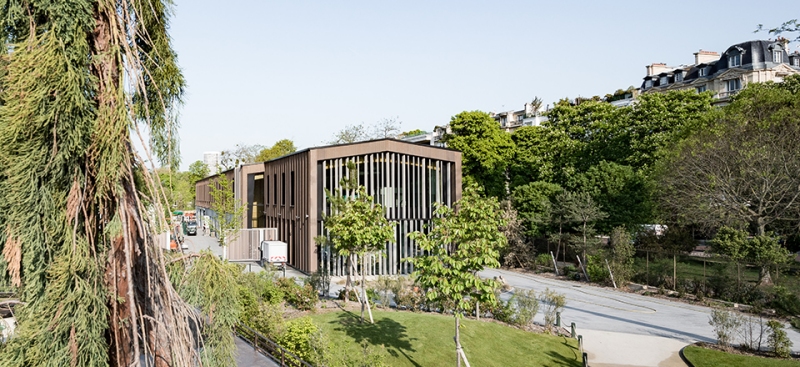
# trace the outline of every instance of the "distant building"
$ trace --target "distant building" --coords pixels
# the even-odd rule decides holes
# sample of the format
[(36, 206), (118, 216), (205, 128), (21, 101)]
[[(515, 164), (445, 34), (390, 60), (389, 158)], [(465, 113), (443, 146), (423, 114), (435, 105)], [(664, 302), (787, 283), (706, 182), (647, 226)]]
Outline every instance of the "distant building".
[(218, 172), (220, 163), (221, 153), (216, 151), (211, 151), (207, 152), (204, 152), (203, 161), (209, 169), (210, 173), (214, 173)]
[(719, 103), (725, 103), (749, 83), (773, 81), (780, 82), (787, 76), (800, 73), (800, 55), (797, 51), (789, 53), (787, 40), (780, 39), (776, 41), (760, 40), (744, 42), (731, 46), (720, 55), (716, 52), (703, 50), (694, 53), (694, 63), (690, 65), (668, 66), (663, 63), (656, 63), (646, 66), (647, 73), (640, 88), (644, 93), (674, 90), (695, 90), (699, 92), (711, 91)]
[[(333, 275), (345, 275), (345, 263), (343, 258), (332, 253), (330, 248), (317, 245), (313, 238), (326, 234), (322, 213), (330, 214), (331, 208), (324, 190), (335, 192), (340, 188), (340, 181), (347, 173), (346, 163), (355, 162), (359, 182), (376, 201), (384, 207), (387, 219), (395, 222), (395, 240), (385, 245), (382, 256), (371, 256), (366, 275), (408, 274), (412, 270), (410, 264), (401, 260), (421, 254), (421, 250), (406, 236), (411, 232), (424, 230), (431, 222), (435, 202), (450, 206), (461, 197), (461, 152), (428, 145), (419, 145), (393, 139), (383, 139), (356, 143), (310, 148), (266, 162), (248, 164), (223, 172), (233, 183), (235, 197), (248, 209), (242, 223), (244, 228), (278, 228), (278, 240), (288, 243), (288, 264), (304, 272), (324, 270)], [(208, 215), (213, 219), (216, 215), (211, 209), (209, 186), (217, 177), (213, 176), (196, 182), (196, 209), (199, 215)]]
[(538, 126), (543, 122), (547, 120), (547, 117), (543, 115), (541, 108), (530, 103), (525, 103), (523, 110), (515, 110), (490, 114), (499, 124), (501, 128), (507, 132), (512, 132), (518, 128), (524, 126)]

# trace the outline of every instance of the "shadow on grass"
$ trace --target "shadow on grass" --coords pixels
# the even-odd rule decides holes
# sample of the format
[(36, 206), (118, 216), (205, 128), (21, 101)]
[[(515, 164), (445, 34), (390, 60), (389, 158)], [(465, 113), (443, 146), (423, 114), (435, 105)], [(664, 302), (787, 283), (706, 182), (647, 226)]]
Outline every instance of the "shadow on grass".
[(415, 366), (422, 367), (417, 363), (405, 352), (415, 352), (411, 344), (411, 340), (406, 333), (406, 327), (399, 323), (391, 319), (386, 317), (376, 320), (374, 324), (370, 324), (367, 322), (362, 323), (360, 317), (347, 310), (339, 314), (338, 319), (330, 322), (332, 324), (336, 326), (335, 330), (344, 332), (358, 343), (364, 341), (374, 346), (381, 345), (385, 347), (388, 353), (394, 357), (398, 357), (400, 353), (405, 357)]

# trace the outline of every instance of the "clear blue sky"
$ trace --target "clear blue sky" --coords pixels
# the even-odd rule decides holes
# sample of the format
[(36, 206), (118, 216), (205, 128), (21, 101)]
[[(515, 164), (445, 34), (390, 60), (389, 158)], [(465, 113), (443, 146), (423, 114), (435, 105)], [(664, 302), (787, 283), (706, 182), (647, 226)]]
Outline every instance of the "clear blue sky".
[(699, 49), (721, 52), (734, 43), (771, 37), (766, 33), (752, 34), (759, 22), (771, 27), (800, 16), (800, 3), (796, 0), (760, 1), (681, 1), (659, 2), (631, 1), (553, 1), (549, 3), (529, 1), (243, 1), (177, 0), (170, 31), (188, 85), (180, 121), (182, 168), (201, 158), (204, 151), (231, 149), (236, 143), (270, 145), (284, 137), (294, 140), (299, 149), (321, 144), (346, 125), (398, 117), (404, 131), (415, 129), (430, 130), (436, 125), (446, 124), (453, 115), (465, 110), (501, 111), (519, 109), (536, 95), (549, 104), (563, 97), (603, 95), (632, 85), (639, 86), (648, 64), (661, 61), (670, 65), (690, 64)]

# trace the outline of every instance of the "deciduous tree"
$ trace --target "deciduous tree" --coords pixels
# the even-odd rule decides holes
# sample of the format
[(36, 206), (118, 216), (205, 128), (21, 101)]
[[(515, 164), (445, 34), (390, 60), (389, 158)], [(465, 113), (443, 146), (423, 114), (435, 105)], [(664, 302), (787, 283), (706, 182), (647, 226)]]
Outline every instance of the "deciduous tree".
[(490, 279), (483, 279), (476, 274), (486, 267), (499, 267), (499, 251), (506, 246), (507, 240), (499, 228), (504, 225), (498, 201), (494, 197), (484, 198), (480, 196), (478, 187), (472, 185), (465, 188), (463, 198), (455, 204), (456, 210), (437, 204), (433, 224), (427, 233), (417, 232), (412, 233), (408, 236), (416, 241), (424, 253), (410, 260), (414, 265), (413, 276), (425, 291), (427, 299), (443, 305), (453, 305), (456, 324), (456, 341), (457, 360), (460, 366), (460, 357), (465, 357), (461, 348), (459, 333), (459, 319), (465, 310), (470, 309), (470, 302), (493, 305), (497, 302), (494, 291), (497, 282)]
[(450, 123), (451, 133), (444, 134), (443, 141), (448, 147), (462, 152), (462, 161), (463, 173), (466, 178), (480, 185), (486, 194), (499, 198), (507, 197), (506, 188), (507, 169), (514, 152), (514, 143), (511, 139), (510, 135), (501, 130), (498, 123), (487, 113), (479, 111), (465, 112), (452, 117)]
[(664, 162), (660, 177), (660, 203), (663, 210), (689, 223), (697, 223), (712, 228), (728, 225), (749, 228), (750, 232), (760, 236), (765, 235), (770, 226), (781, 222), (800, 223), (800, 144), (800, 94), (788, 90), (800, 77), (787, 77), (788, 85), (769, 83), (752, 83), (740, 93), (730, 105), (725, 107), (711, 127), (687, 140)]
[(236, 199), (233, 186), (233, 181), (229, 179), (226, 174), (222, 173), (210, 181), (209, 192), (211, 199), (210, 209), (213, 210), (216, 216), (213, 222), (214, 230), (217, 235), (219, 244), (224, 247), (224, 258), (227, 258), (228, 249), (227, 246), (237, 238), (241, 229), (245, 213), (246, 207)]
[(267, 161), (287, 155), (296, 152), (296, 148), (293, 141), (288, 139), (283, 139), (278, 141), (271, 147), (262, 149), (259, 153), (254, 160), (257, 162)]
[[(365, 186), (358, 186), (356, 164), (350, 160), (347, 164), (348, 174), (340, 182), (341, 189), (336, 192), (326, 191), (326, 197), (331, 203), (331, 214), (323, 213), (322, 220), (328, 236), (321, 236), (316, 239), (318, 243), (330, 242), (337, 254), (347, 257), (347, 279), (345, 287), (346, 300), (350, 296), (352, 260), (354, 256), (361, 259), (362, 264), (362, 295), (361, 299), (362, 305), (361, 317), (363, 322), (365, 306), (369, 307), (365, 289), (365, 256), (369, 253), (375, 252), (385, 248), (387, 242), (394, 242), (394, 223), (386, 218), (382, 205), (376, 203), (373, 197), (367, 194)], [(370, 309), (370, 322), (373, 322)]]

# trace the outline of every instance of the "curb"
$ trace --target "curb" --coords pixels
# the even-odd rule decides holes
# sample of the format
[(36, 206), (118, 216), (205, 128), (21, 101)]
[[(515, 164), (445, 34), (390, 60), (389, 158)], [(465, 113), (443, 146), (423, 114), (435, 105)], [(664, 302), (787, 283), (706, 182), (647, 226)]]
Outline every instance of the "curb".
[(695, 367), (695, 365), (687, 359), (685, 355), (684, 354), (684, 349), (689, 346), (693, 345), (695, 344), (690, 344), (680, 349), (679, 354), (679, 355), (684, 362), (689, 367)]

